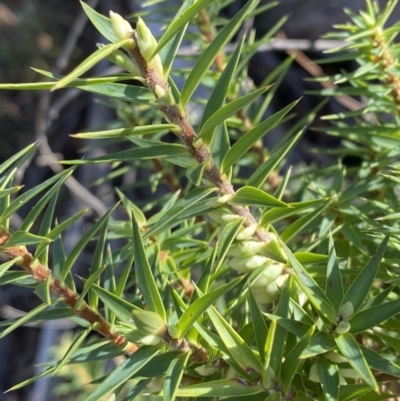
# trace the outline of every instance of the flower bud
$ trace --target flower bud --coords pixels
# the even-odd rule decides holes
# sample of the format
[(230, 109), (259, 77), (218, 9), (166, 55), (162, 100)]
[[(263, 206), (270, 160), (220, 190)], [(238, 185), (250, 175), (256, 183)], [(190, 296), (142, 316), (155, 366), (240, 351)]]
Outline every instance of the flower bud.
[[(237, 243), (230, 247), (230, 248), (227, 253), (227, 256), (232, 257), (243, 257), (252, 256), (258, 254), (260, 251), (265, 245), (266, 244), (262, 242), (252, 241), (242, 241), (238, 243)], [(240, 216), (237, 217), (241, 218)]]
[(142, 56), (148, 64), (148, 68), (153, 69), (157, 71), (159, 75), (163, 77), (163, 68), (160, 56), (158, 54), (153, 57), (151, 57), (153, 53), (157, 46), (157, 42), (149, 29), (143, 20), (139, 17), (136, 27), (137, 37), (137, 43), (140, 50)]
[(335, 363), (344, 363), (348, 362), (348, 359), (337, 353), (332, 351), (330, 351), (322, 355), (324, 356), (324, 357)]
[(258, 224), (254, 223), (249, 226), (244, 228), (240, 231), (236, 237), (236, 239), (240, 241), (249, 239), (250, 238), (254, 235), (258, 227)]
[(344, 334), (348, 332), (350, 330), (351, 326), (349, 322), (345, 321), (341, 321), (336, 327), (335, 332), (338, 334)]
[(242, 274), (253, 270), (269, 262), (271, 260), (265, 256), (255, 255), (250, 257), (234, 257), (228, 262), (228, 266)]
[(343, 376), (341, 377), (356, 379), (360, 379), (360, 375), (353, 369), (341, 369), (343, 368), (339, 369), (339, 375)]
[[(268, 265), (254, 281), (252, 284), (253, 287), (269, 286), (270, 284), (275, 282), (275, 281), (281, 274), (283, 270), (284, 265), (280, 263), (273, 263), (269, 265)], [(275, 283), (275, 287), (271, 287), (271, 289), (274, 288), (273, 292), (275, 292), (280, 289), (278, 287)], [(276, 290), (275, 289), (276, 286)]]
[[(110, 15), (112, 27), (115, 34), (119, 40), (122, 40), (131, 38), (131, 34), (133, 33), (133, 30), (129, 22), (124, 19), (118, 14), (111, 11), (110, 10)], [(127, 49), (132, 49), (136, 46), (135, 45), (134, 41), (132, 39), (132, 44), (128, 44), (123, 47)]]
[(231, 198), (232, 200), (233, 195), (231, 194), (227, 194), (225, 195), (224, 195), (218, 198), (217, 201), (219, 204), (223, 204), (227, 203)]
[(320, 380), (318, 371), (318, 367), (316, 363), (312, 365), (309, 372), (309, 379), (312, 381), (316, 383), (320, 383)]
[(347, 321), (350, 320), (350, 319), (354, 313), (354, 306), (352, 302), (349, 301), (339, 307), (338, 315), (342, 318)]
[(195, 367), (195, 371), (202, 376), (209, 376), (213, 374), (217, 371), (217, 368), (212, 366), (202, 365), (196, 368)]
[(149, 335), (144, 337), (140, 340), (143, 345), (155, 345), (159, 344), (162, 340), (162, 338), (158, 336), (154, 335)]
[(131, 58), (124, 53), (124, 52), (118, 50), (109, 55), (108, 59), (112, 62), (128, 72), (135, 76), (140, 76), (140, 71), (138, 67)]
[(164, 335), (167, 329), (166, 325), (161, 317), (156, 313), (151, 311), (135, 310), (132, 313), (134, 322), (139, 332), (145, 336), (153, 335), (156, 336), (160, 336)]

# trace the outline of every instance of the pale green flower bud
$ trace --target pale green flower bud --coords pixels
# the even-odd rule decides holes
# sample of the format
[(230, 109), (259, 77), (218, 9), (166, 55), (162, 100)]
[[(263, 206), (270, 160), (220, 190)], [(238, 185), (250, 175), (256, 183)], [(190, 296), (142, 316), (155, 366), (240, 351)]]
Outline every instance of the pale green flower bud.
[(162, 338), (158, 336), (154, 335), (149, 335), (142, 338), (141, 339), (141, 343), (144, 345), (155, 345), (159, 344), (162, 340)]
[(161, 336), (166, 333), (167, 328), (165, 323), (161, 317), (156, 313), (151, 311), (135, 310), (132, 313), (134, 322), (139, 332), (145, 336), (152, 335), (157, 336)]
[[(257, 287), (264, 286), (268, 286), (272, 283), (274, 283), (276, 279), (280, 276), (283, 270), (284, 266), (283, 264), (279, 263), (275, 263), (268, 265), (254, 281), (251, 286)], [(280, 289), (275, 284), (277, 290)], [(275, 287), (273, 287), (275, 293)]]
[(123, 69), (130, 73), (134, 76), (139, 76), (140, 78), (140, 71), (138, 67), (130, 57), (123, 52), (118, 50), (114, 52), (108, 57), (109, 60)]
[[(227, 253), (227, 256), (232, 257), (243, 257), (252, 256), (258, 254), (260, 251), (265, 245), (266, 244), (262, 242), (252, 241), (242, 241), (231, 246)], [(241, 218), (240, 216), (237, 217)]]
[(218, 198), (217, 201), (220, 204), (226, 204), (231, 198), (232, 200), (233, 195), (231, 194), (228, 194), (224, 195)]
[(255, 233), (258, 227), (258, 224), (255, 223), (251, 225), (242, 229), (238, 234), (236, 237), (236, 239), (240, 241), (242, 240), (246, 240), (252, 237)]
[(209, 212), (209, 215), (211, 219), (221, 224), (225, 224), (232, 221), (240, 220), (242, 217), (238, 215), (232, 213), (228, 210), (224, 208), (220, 208)]
[(339, 307), (338, 315), (344, 319), (345, 321), (350, 320), (350, 319), (354, 313), (354, 306), (352, 302), (349, 301)]
[(202, 365), (196, 368), (195, 367), (195, 371), (202, 376), (209, 376), (213, 374), (217, 371), (217, 368), (212, 366)]
[(341, 369), (343, 368), (339, 369), (339, 375), (340, 375), (345, 378), (359, 379), (361, 378), (359, 374), (353, 369), (352, 368), (346, 369)]
[(335, 330), (336, 333), (339, 334), (344, 334), (348, 332), (350, 330), (351, 326), (349, 322), (345, 321), (340, 321)]
[(269, 262), (270, 260), (269, 258), (259, 255), (255, 255), (250, 257), (245, 258), (239, 257), (232, 258), (228, 263), (228, 266), (237, 271), (241, 273), (245, 273), (246, 272), (251, 271)]
[(322, 355), (324, 356), (324, 357), (335, 363), (344, 363), (348, 362), (348, 359), (337, 353), (332, 351), (330, 351)]
[(312, 381), (316, 383), (320, 383), (320, 380), (318, 371), (318, 367), (316, 363), (312, 365), (309, 372), (309, 379)]
[[(129, 22), (124, 19), (118, 14), (111, 11), (110, 10), (110, 15), (112, 26), (113, 29), (115, 34), (119, 40), (122, 40), (131, 38), (131, 34), (133, 33), (133, 29), (129, 23)], [(123, 47), (127, 49), (132, 49), (136, 46), (132, 38), (132, 44), (128, 44)]]

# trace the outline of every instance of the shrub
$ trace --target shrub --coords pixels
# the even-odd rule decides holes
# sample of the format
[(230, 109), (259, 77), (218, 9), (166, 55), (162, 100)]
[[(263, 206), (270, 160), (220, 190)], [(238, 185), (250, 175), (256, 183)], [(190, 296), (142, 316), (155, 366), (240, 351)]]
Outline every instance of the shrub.
[[(355, 96), (362, 101), (353, 110), (323, 117), (332, 124), (322, 130), (343, 139), (340, 148), (322, 150), (338, 156), (339, 163), (325, 167), (299, 165), (280, 176), (285, 159), (316, 115), (318, 108), (297, 122), (271, 150), (261, 147), (263, 137), (291, 117), (297, 101), (262, 119), (279, 85), (270, 87), (273, 80), (281, 81), (291, 61), (284, 61), (257, 89), (247, 76), (247, 63), (259, 45), (273, 36), (280, 23), (258, 41), (252, 33), (242, 39), (230, 56), (223, 49), (247, 19), (264, 9), (251, 0), (228, 22), (217, 19), (224, 2), (185, 1), (158, 42), (140, 17), (135, 28), (114, 12), (107, 19), (82, 2), (86, 15), (108, 41), (64, 78), (42, 71), (38, 72), (56, 81), (22, 85), (2, 84), (7, 89), (56, 89), (75, 87), (109, 97), (120, 115), (120, 126), (100, 131), (75, 134), (74, 138), (97, 139), (93, 147), (122, 142), (126, 150), (90, 159), (62, 161), (71, 167), (18, 196), (21, 186), (12, 186), (16, 170), (35, 152), (35, 145), (29, 146), (1, 165), (0, 251), (10, 259), (0, 266), (0, 283), (32, 287), (43, 303), (19, 319), (2, 322), (2, 337), (25, 323), (74, 316), (82, 327), (63, 354), (47, 365), (45, 372), (12, 388), (17, 389), (46, 375), (62, 374), (65, 365), (85, 364), (125, 355), (112, 372), (106, 374), (105, 363), (98, 368), (89, 393), (81, 389), (85, 401), (108, 399), (132, 400), (149, 393), (166, 400), (206, 397), (229, 400), (250, 396), (252, 400), (385, 400), (400, 374), (398, 363), (400, 300), (398, 294), (399, 207), (397, 197), (400, 183), (398, 161), (400, 96), (396, 36), (399, 26), (383, 27), (397, 3), (389, 0), (381, 11), (377, 2), (367, 1), (367, 9), (357, 14), (347, 11), (350, 21), (331, 36), (348, 43), (323, 62), (355, 61), (357, 69), (317, 80), (331, 82), (330, 87), (313, 93), (327, 97)], [(63, 253), (63, 232), (85, 214), (85, 210), (58, 224), (54, 217), (58, 193), (77, 166), (103, 162), (112, 165), (110, 177), (124, 174), (127, 168), (149, 170), (153, 189), (166, 182), (172, 191), (141, 209), (116, 188), (120, 201), (91, 226), (68, 256)], [(201, 51), (192, 70), (174, 70), (173, 63), (189, 25), (198, 25), (197, 33), (187, 33)], [(90, 241), (96, 244), (90, 268), (79, 294), (72, 273), (74, 263)], [(79, 78), (104, 57), (122, 68), (123, 72), (103, 77)], [(209, 99), (197, 100), (205, 107), (198, 121), (189, 113), (188, 104), (200, 84), (213, 88)], [(10, 230), (9, 218), (31, 199), (37, 200), (18, 231)], [(347, 168), (340, 160), (352, 155), (360, 162)], [(117, 208), (126, 210), (126, 220), (118, 220), (112, 217)], [(180, 91), (172, 77), (181, 75), (186, 79)], [(41, 224), (36, 234), (30, 231), (36, 222)]]

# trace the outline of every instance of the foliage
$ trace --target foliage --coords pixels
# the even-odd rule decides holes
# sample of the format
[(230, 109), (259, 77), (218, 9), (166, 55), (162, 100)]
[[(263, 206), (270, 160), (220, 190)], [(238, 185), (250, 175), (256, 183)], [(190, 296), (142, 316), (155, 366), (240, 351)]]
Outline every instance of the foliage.
[[(19, 196), (20, 187), (13, 184), (14, 173), (35, 150), (35, 145), (29, 146), (0, 166), (0, 251), (10, 259), (0, 266), (0, 283), (30, 286), (43, 303), (21, 318), (3, 322), (2, 337), (24, 323), (73, 316), (83, 328), (60, 357), (50, 363), (42, 374), (12, 387), (16, 389), (50, 374), (66, 375), (66, 365), (94, 363), (123, 355), (112, 373), (97, 374), (105, 367), (98, 362), (92, 376), (93, 391), (81, 398), (87, 401), (106, 399), (134, 400), (138, 395), (168, 400), (191, 398), (277, 400), (382, 400), (391, 396), (385, 392), (400, 375), (398, 360), (400, 331), (398, 285), (400, 234), (398, 223), (400, 171), (397, 161), (400, 115), (400, 81), (395, 40), (399, 24), (383, 27), (398, 1), (388, 1), (381, 11), (377, 2), (367, 1), (366, 10), (357, 14), (347, 11), (350, 21), (331, 36), (349, 43), (323, 62), (354, 61), (358, 68), (318, 80), (335, 82), (336, 86), (313, 93), (324, 96), (355, 96), (362, 99), (362, 108), (329, 116), (328, 133), (342, 138), (341, 148), (318, 150), (338, 155), (338, 163), (329, 167), (297, 166), (283, 177), (279, 174), (287, 156), (316, 112), (301, 119), (272, 150), (260, 147), (263, 137), (290, 117), (297, 101), (262, 120), (277, 88), (269, 86), (274, 76), (280, 82), (290, 62), (285, 62), (258, 88), (247, 78), (247, 63), (259, 44), (271, 39), (279, 23), (263, 38), (256, 42), (252, 33), (242, 39), (230, 56), (223, 49), (246, 20), (260, 11), (256, 1), (251, 0), (228, 22), (217, 17), (227, 2), (186, 0), (158, 42), (139, 16), (135, 30), (116, 13), (107, 18), (81, 3), (90, 20), (111, 44), (102, 46), (64, 78), (38, 70), (51, 81), (25, 85), (1, 84), (6, 89), (56, 89), (74, 87), (107, 96), (121, 117), (120, 124), (101, 131), (75, 134), (75, 138), (98, 139), (92, 147), (122, 142), (125, 150), (90, 159), (64, 161), (63, 165), (74, 165)], [(120, 201), (89, 229), (68, 256), (63, 253), (64, 230), (84, 215), (84, 211), (59, 224), (53, 218), (59, 190), (79, 164), (111, 163), (113, 177), (138, 166), (153, 171), (149, 181), (154, 189), (166, 182), (171, 192), (141, 209), (117, 189)], [(185, 32), (202, 51), (191, 70), (176, 70), (173, 63)], [(79, 295), (71, 271), (76, 260), (90, 241), (96, 242), (92, 265)], [(196, 122), (186, 107), (200, 85), (213, 88), (202, 114)], [(126, 71), (106, 77), (81, 78), (82, 74), (105, 57)], [(9, 218), (31, 199), (38, 200), (17, 232), (10, 229)], [(111, 219), (116, 208), (126, 209), (125, 221)], [(358, 164), (347, 167), (341, 161), (348, 156), (356, 157)], [(180, 91), (173, 81), (176, 76), (185, 76), (185, 84)], [(38, 232), (30, 232), (36, 221), (42, 221)], [(93, 340), (90, 331), (97, 331), (103, 338)], [(251, 176), (243, 179), (244, 166)], [(32, 256), (25, 246), (35, 248)]]

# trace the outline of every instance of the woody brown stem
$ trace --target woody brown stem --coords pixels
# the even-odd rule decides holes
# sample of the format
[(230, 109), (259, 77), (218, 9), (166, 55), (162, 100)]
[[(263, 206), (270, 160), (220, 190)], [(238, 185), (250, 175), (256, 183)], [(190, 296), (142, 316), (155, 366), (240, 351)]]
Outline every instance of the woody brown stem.
[(92, 325), (96, 331), (105, 337), (113, 344), (123, 349), (124, 353), (128, 355), (133, 354), (138, 348), (137, 344), (127, 341), (125, 337), (119, 334), (113, 332), (110, 323), (105, 320), (101, 315), (90, 307), (84, 300), (77, 309), (75, 306), (79, 297), (80, 296), (69, 288), (69, 287), (55, 279), (50, 270), (44, 266), (40, 264), (38, 260), (34, 260), (33, 256), (28, 252), (25, 246), (12, 246), (7, 249), (7, 242), (10, 237), (9, 233), (4, 231), (0, 233), (0, 246), (4, 246), (3, 253), (11, 259), (16, 259), (14, 263), (26, 271), (39, 283), (49, 280), (49, 286), (52, 293), (61, 298), (61, 301), (70, 307), (77, 315), (85, 320)]
[[(218, 188), (221, 195), (236, 195), (233, 186), (219, 170), (215, 163), (209, 150), (205, 145), (196, 143), (197, 134), (193, 127), (188, 120), (184, 112), (178, 105), (163, 105), (158, 107), (170, 122), (180, 127), (181, 131), (180, 137), (191, 155), (200, 163), (205, 163), (206, 167), (203, 175)], [(146, 81), (147, 87), (158, 97), (156, 90), (157, 85), (167, 94), (169, 88), (167, 83), (163, 77), (159, 75), (156, 69), (149, 68), (146, 61), (141, 54), (139, 47), (135, 46), (133, 49), (129, 50), (131, 56), (135, 61), (139, 68), (142, 76)], [(228, 205), (235, 214), (243, 217), (245, 227), (255, 224), (256, 220), (247, 208), (239, 205)], [(258, 228), (255, 235), (258, 240), (264, 242), (269, 242), (269, 236), (262, 228)], [(132, 37), (137, 43), (137, 37), (136, 32), (132, 32)]]

